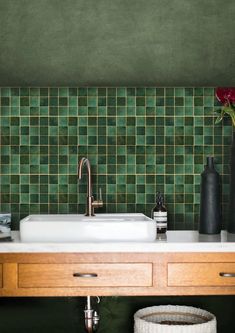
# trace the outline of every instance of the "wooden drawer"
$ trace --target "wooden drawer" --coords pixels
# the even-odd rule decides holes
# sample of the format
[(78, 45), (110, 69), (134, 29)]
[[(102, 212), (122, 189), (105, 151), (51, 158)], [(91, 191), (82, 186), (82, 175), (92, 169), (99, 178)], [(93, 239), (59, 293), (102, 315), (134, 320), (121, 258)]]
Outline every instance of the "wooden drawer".
[(0, 288), (4, 287), (3, 286), (3, 267), (2, 266), (4, 265), (0, 264)]
[[(39, 288), (48, 287), (52, 288), (61, 287), (117, 287), (128, 286), (132, 287), (147, 286), (152, 286), (152, 263), (114, 263), (116, 264), (108, 263), (92, 264), (18, 264), (18, 284), (20, 288)], [(93, 274), (93, 277), (89, 277), (89, 274)], [(79, 274), (85, 276), (79, 276)]]
[[(168, 263), (168, 286), (234, 286), (235, 288), (235, 263)], [(234, 277), (231, 277), (231, 274), (234, 275)]]

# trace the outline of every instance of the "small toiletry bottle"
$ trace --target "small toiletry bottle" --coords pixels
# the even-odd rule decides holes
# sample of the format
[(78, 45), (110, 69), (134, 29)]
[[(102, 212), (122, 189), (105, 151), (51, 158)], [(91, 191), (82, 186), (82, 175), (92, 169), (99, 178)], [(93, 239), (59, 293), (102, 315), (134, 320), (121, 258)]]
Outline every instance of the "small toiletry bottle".
[(167, 230), (167, 210), (164, 204), (164, 202), (162, 194), (159, 191), (157, 194), (156, 202), (156, 206), (153, 208), (152, 213), (152, 219), (156, 221), (156, 225), (157, 233), (165, 233)]

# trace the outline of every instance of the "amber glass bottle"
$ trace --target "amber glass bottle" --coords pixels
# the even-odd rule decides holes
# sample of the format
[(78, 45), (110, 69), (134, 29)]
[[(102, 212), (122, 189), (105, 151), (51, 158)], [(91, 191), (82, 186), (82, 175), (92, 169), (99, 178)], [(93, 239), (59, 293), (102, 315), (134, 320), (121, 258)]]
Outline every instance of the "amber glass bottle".
[(158, 191), (156, 201), (156, 205), (152, 210), (152, 219), (156, 221), (156, 225), (157, 233), (165, 233), (167, 230), (167, 210), (164, 204), (164, 202), (162, 194), (159, 192)]

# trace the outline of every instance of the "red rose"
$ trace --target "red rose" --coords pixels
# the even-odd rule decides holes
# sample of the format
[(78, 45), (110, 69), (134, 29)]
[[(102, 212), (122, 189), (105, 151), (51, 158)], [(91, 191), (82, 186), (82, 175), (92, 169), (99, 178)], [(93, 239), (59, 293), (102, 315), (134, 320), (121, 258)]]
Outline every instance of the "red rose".
[(227, 105), (235, 103), (235, 89), (234, 87), (226, 88), (220, 87), (216, 89), (216, 96), (219, 102), (220, 102), (224, 105)]

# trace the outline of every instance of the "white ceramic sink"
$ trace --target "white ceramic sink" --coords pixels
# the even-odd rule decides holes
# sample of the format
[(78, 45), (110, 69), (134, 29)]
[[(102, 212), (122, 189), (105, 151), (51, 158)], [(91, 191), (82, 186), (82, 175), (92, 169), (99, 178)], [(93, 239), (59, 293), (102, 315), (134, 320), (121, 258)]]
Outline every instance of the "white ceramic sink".
[(81, 214), (75, 215), (66, 214), (50, 215), (30, 215), (20, 221), (20, 236), (22, 242), (113, 242), (117, 241), (121, 242), (140, 241), (154, 241), (156, 237), (156, 226), (154, 221), (143, 214), (138, 213), (130, 214), (122, 214), (115, 213), (113, 214), (98, 214), (93, 217), (87, 217)]

